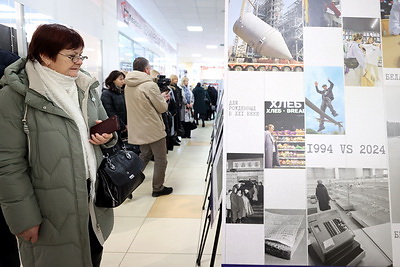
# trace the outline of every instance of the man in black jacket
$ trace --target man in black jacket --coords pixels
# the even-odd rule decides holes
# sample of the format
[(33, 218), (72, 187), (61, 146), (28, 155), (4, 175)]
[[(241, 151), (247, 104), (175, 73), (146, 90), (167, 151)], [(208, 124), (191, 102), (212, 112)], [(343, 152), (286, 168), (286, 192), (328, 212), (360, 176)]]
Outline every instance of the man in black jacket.
[[(330, 83), (329, 89), (326, 84), (322, 85), (323, 90), (319, 90), (318, 87), (318, 83), (319, 82), (315, 81), (315, 86), (317, 93), (321, 94), (322, 96), (322, 100), (320, 109), (325, 113), (327, 107), (329, 108), (331, 112), (334, 117), (338, 116), (338, 114), (333, 107), (332, 102), (334, 100), (333, 89), (334, 85), (328, 78), (328, 82)], [(324, 122), (325, 116), (321, 115), (320, 114), (320, 119), (318, 132), (319, 132), (326, 128), (324, 126)]]

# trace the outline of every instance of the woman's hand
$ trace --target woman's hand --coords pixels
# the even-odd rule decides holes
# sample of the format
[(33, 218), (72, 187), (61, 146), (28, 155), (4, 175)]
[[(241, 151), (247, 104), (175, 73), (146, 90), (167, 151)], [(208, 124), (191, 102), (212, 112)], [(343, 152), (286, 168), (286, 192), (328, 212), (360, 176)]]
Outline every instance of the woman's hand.
[[(93, 134), (89, 137), (91, 137), (91, 139), (89, 139), (89, 142), (94, 145), (101, 145), (106, 143), (110, 141), (110, 140), (113, 136), (113, 134), (104, 133), (100, 135), (101, 134), (95, 133), (97, 134)], [(96, 120), (96, 124), (98, 124), (102, 122), (101, 120)]]
[(19, 234), (17, 234), (18, 237), (22, 237), (24, 240), (29, 242), (36, 243), (38, 239), (38, 234), (40, 226), (38, 225), (33, 227), (29, 229), (28, 229), (23, 232)]

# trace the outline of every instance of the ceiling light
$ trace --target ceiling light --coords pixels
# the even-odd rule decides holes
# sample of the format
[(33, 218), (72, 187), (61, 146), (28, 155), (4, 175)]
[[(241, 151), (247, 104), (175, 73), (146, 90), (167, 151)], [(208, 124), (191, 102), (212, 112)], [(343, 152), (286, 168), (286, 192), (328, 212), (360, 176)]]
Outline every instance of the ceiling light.
[(137, 37), (139, 38), (133, 38), (133, 40), (140, 43), (145, 43), (149, 41), (145, 38)]
[(209, 49), (217, 49), (217, 45), (206, 45), (206, 48)]
[(201, 57), (201, 54), (192, 54), (192, 57)]
[(189, 31), (193, 31), (202, 32), (203, 30), (204, 29), (200, 26), (187, 26), (187, 30)]

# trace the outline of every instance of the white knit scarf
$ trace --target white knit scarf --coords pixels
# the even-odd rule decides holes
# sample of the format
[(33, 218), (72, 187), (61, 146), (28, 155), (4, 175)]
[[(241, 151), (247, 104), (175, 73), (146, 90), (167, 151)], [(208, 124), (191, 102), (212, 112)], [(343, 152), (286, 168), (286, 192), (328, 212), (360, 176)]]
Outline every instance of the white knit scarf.
[(37, 61), (32, 64), (30, 60), (26, 63), (32, 65), (33, 70), (37, 72), (44, 86), (45, 95), (61, 108), (71, 117), (78, 127), (83, 151), (86, 175), (86, 179), (90, 178), (91, 183), (90, 194), (92, 200), (95, 196), (95, 187), (97, 164), (93, 145), (89, 143), (89, 136), (87, 123), (84, 118), (79, 104), (77, 87), (76, 82), (77, 77), (72, 77), (61, 74), (47, 67), (43, 66)]

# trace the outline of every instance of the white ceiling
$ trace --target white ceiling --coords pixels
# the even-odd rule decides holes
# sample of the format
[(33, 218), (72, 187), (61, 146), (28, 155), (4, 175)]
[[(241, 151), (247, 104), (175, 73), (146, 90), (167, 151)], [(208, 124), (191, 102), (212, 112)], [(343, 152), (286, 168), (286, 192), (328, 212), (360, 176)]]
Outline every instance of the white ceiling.
[[(173, 46), (176, 46), (178, 53), (178, 63), (218, 63), (222, 64), (224, 59), (224, 32), (225, 0), (127, 0), (149, 24)], [(203, 26), (203, 32), (189, 32), (186, 26)], [(207, 49), (205, 45), (217, 45), (218, 49)], [(202, 57), (192, 57), (192, 54), (200, 54)]]

